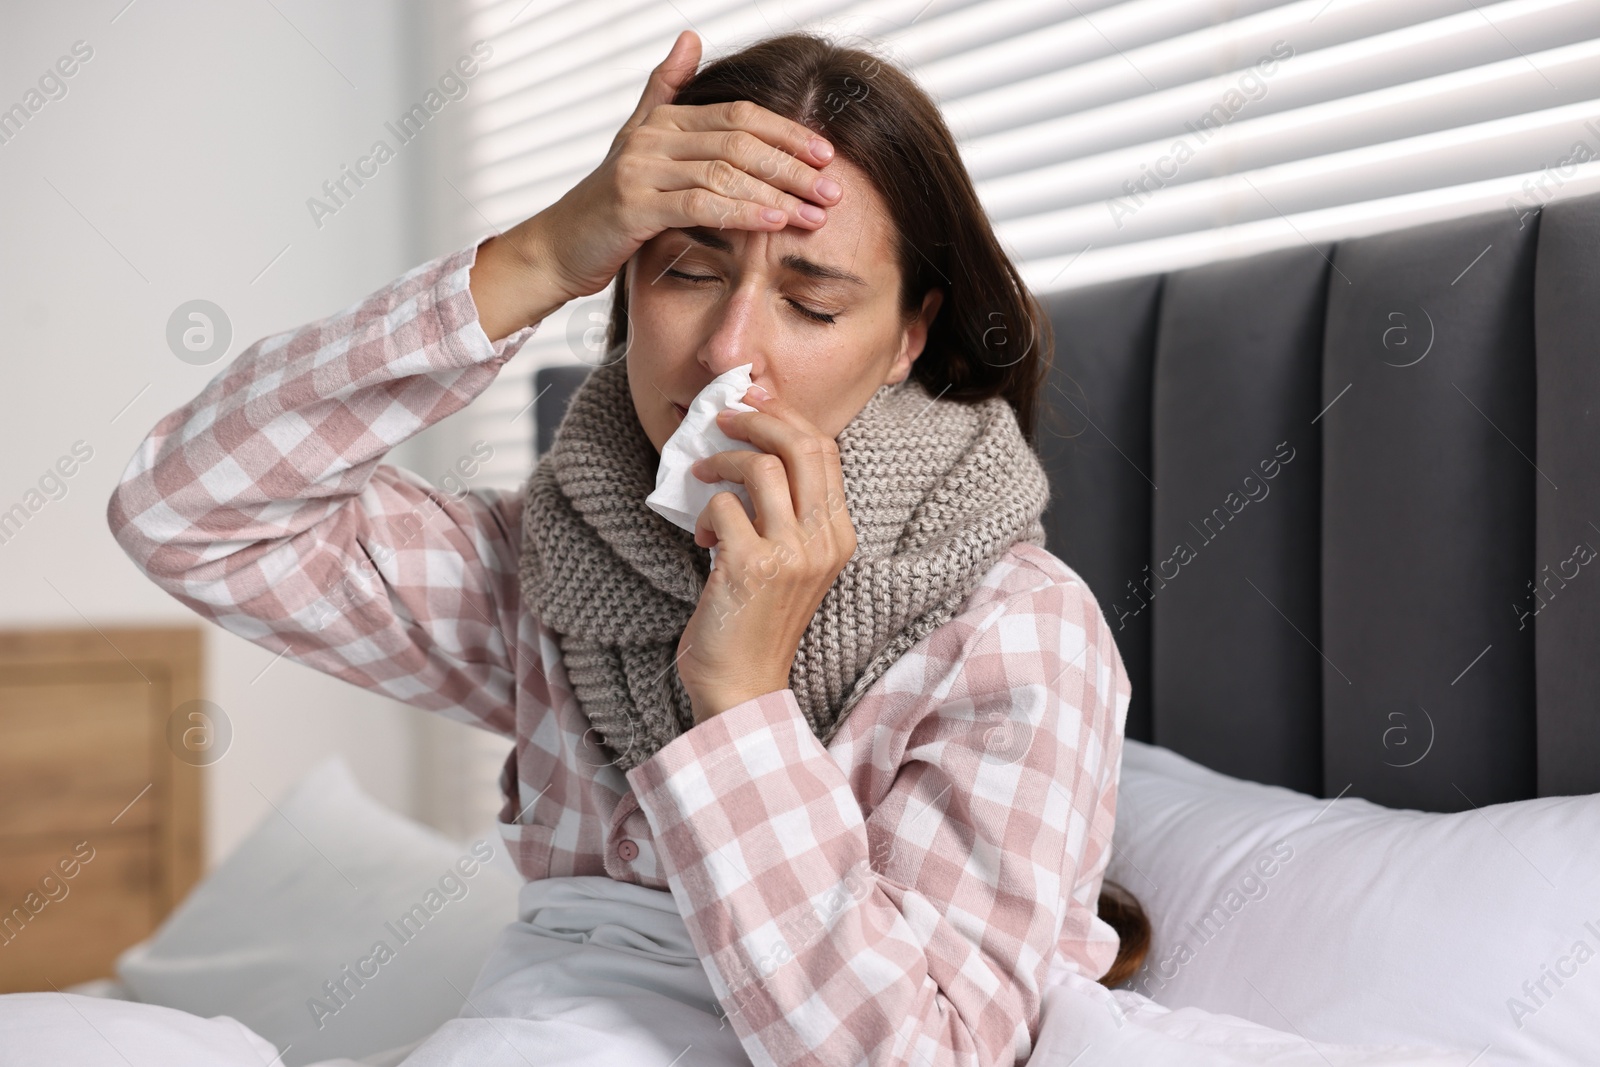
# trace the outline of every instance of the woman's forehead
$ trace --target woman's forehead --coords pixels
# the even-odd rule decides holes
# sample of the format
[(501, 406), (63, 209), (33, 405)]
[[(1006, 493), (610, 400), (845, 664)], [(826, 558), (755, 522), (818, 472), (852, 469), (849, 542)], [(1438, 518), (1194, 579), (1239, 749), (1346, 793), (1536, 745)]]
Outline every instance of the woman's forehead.
[(834, 258), (845, 257), (866, 269), (878, 269), (894, 265), (893, 223), (884, 200), (864, 170), (837, 154), (819, 173), (838, 182), (843, 187), (843, 195), (837, 204), (827, 209), (828, 218), (819, 230), (807, 231), (791, 226), (780, 232), (780, 236), (794, 238), (818, 253), (831, 252)]

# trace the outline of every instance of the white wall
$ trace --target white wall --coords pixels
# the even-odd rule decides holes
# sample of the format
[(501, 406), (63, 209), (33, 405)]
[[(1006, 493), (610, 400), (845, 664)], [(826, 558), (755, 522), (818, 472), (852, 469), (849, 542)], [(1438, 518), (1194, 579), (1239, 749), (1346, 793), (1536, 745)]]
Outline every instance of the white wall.
[[(406, 7), (382, 0), (217, 4), (194, 0), (98, 0), (89, 4), (8, 4), (0, 20), (0, 107), (10, 107), (80, 40), (94, 53), (0, 153), (0, 510), (14, 503), (79, 439), (94, 449), (62, 499), (50, 502), (0, 552), (0, 627), (199, 622), (139, 574), (111, 538), (104, 517), (107, 499), (135, 445), (159, 417), (184, 402), (257, 338), (327, 315), (447, 247), (428, 247), (419, 215), (419, 175), (428, 165), (423, 149), (408, 145), (336, 215), (315, 226), (305, 201), (360, 156), (433, 77)], [(438, 769), (430, 752), (461, 743), (459, 727), (322, 676), (204, 623), (207, 695), (232, 719), (233, 747), (210, 771), (206, 793), (208, 861), (224, 855), (299, 775), (330, 752), (343, 754), (364, 786), (389, 805), (423, 818), (449, 784), (419, 778), (418, 768)], [(165, 344), (165, 323), (176, 305), (196, 297), (215, 301), (232, 320), (234, 343), (222, 361), (203, 367), (181, 363)], [(429, 473), (428, 449), (420, 447), (396, 458)]]

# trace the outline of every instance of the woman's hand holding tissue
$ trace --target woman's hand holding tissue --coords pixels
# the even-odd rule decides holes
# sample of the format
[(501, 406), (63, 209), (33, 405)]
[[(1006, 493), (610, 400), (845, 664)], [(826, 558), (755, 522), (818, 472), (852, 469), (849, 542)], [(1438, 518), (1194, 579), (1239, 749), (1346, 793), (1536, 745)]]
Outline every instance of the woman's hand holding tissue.
[(695, 528), (696, 544), (718, 548), (717, 559), (678, 646), (678, 670), (699, 723), (746, 700), (787, 687), (793, 659), (806, 628), (835, 579), (855, 552), (857, 539), (846, 504), (838, 443), (757, 385), (743, 398), (755, 411), (725, 410), (716, 420), (723, 433), (761, 449), (723, 451), (695, 463), (695, 474), (706, 482), (725, 480), (744, 485), (757, 512), (753, 522), (735, 493), (724, 491), (713, 496), (700, 515)]

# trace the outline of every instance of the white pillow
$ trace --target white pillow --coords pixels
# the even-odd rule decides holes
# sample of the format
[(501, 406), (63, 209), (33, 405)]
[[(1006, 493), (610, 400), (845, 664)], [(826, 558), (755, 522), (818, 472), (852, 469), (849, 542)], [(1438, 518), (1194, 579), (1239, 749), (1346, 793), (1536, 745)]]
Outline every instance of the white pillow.
[(14, 994), (0, 997), (0, 1067), (161, 1067), (258, 1067), (272, 1062), (278, 1051), (231, 1017), (201, 1018), (162, 1007), (110, 999), (48, 992)]
[(499, 931), (515, 919), (519, 881), (492, 861), (504, 848), (496, 836), (461, 845), (386, 808), (359, 789), (342, 760), (331, 759), (303, 778), (237, 849), (197, 886), (150, 939), (127, 950), (118, 961), (118, 975), (140, 1000), (206, 1016), (229, 1015), (287, 1051), (282, 1060), (287, 1067), (340, 1056), (357, 1058), (418, 1041), (457, 1013)]
[(1593, 1064), (1600, 1058), (1600, 795), (1542, 798), (1447, 814), (1391, 809), (1352, 797), (1331, 801), (1215, 773), (1168, 750), (1129, 740), (1124, 745), (1113, 854), (1106, 876), (1133, 891), (1151, 916), (1154, 940), (1145, 967), (1123, 986), (1173, 1008), (1192, 1006), (1242, 1017), (1317, 1040), (1358, 1043), (1409, 1042), (1485, 1050), (1474, 1066)]

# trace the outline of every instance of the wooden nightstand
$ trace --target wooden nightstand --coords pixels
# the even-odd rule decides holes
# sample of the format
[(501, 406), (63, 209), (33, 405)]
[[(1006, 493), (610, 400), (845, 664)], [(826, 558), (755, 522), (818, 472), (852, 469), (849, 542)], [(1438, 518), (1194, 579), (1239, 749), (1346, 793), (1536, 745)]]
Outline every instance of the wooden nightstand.
[(201, 872), (201, 766), (217, 728), (200, 699), (201, 635), (197, 627), (0, 631), (0, 993), (57, 988), (113, 974), (113, 961), (123, 949), (147, 936), (197, 881)]

